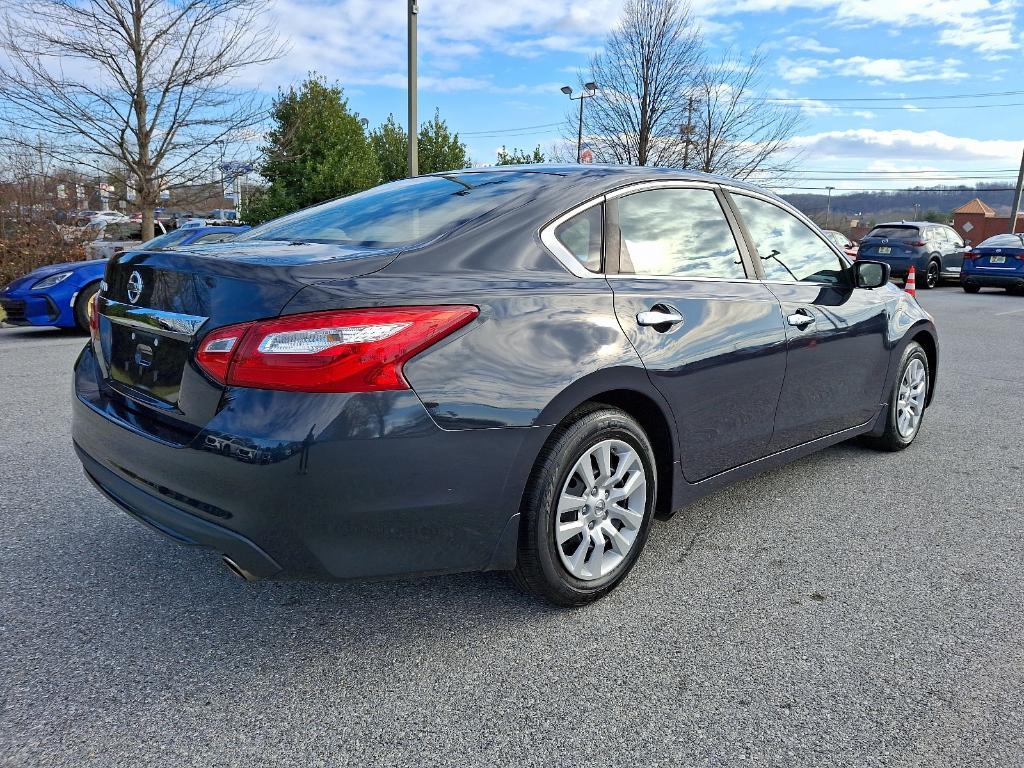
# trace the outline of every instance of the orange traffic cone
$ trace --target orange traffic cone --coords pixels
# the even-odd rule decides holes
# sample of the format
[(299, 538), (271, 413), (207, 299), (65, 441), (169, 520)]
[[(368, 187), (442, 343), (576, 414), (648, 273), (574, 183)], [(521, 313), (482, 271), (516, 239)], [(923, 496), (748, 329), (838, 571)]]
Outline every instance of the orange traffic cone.
[(904, 289), (907, 293), (916, 298), (916, 272), (915, 267), (911, 265), (905, 280)]

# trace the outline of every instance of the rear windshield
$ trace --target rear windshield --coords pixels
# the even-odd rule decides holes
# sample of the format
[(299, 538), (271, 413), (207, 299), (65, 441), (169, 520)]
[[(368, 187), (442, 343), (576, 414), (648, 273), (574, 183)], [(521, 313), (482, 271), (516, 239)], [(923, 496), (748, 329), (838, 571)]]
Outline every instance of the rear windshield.
[(238, 239), (336, 243), (380, 247), (421, 243), (453, 230), (462, 224), (507, 204), (509, 200), (536, 186), (528, 177), (532, 174), (509, 172), (460, 173), (423, 177), (386, 184), (354, 195), (297, 212), (255, 228)]
[(171, 246), (183, 240), (190, 234), (190, 230), (177, 230), (169, 233), (158, 236), (148, 241), (141, 246), (140, 249), (153, 250), (160, 250)]
[(1024, 232), (1017, 234), (1002, 234), (993, 236), (980, 243), (978, 247), (997, 247), (1024, 248)]
[(870, 231), (867, 237), (879, 237), (899, 240), (920, 238), (920, 232), (917, 227), (901, 226), (878, 226)]

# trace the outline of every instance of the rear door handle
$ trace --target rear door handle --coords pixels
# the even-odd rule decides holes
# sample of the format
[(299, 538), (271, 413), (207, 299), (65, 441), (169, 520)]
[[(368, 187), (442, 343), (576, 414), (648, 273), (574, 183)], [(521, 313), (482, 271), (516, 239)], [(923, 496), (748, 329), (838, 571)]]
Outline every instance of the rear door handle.
[(815, 318), (805, 310), (801, 309), (787, 317), (787, 321), (790, 326), (802, 328), (815, 322)]
[(645, 326), (674, 325), (683, 322), (683, 316), (677, 312), (654, 309), (638, 313), (636, 317), (639, 325)]

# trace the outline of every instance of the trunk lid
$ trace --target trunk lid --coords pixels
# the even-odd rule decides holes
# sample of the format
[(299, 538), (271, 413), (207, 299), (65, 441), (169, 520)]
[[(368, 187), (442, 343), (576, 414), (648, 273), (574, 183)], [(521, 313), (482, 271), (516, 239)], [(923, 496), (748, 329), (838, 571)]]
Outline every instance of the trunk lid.
[(192, 362), (197, 344), (213, 328), (277, 316), (298, 291), (315, 282), (355, 277), (377, 271), (393, 261), (399, 251), (327, 244), (242, 241), (168, 251), (131, 251), (116, 255), (108, 264), (99, 306), (100, 339), (96, 350), (106, 386), (139, 416), (182, 422), (198, 429), (217, 412), (222, 389), (203, 375)]

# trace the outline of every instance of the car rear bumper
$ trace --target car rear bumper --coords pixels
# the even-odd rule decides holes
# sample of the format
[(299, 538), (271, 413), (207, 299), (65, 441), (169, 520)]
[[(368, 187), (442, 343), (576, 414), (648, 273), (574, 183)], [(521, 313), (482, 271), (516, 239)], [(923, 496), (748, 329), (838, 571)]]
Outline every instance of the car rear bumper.
[(1024, 289), (1024, 274), (987, 274), (972, 272), (970, 273), (961, 273), (961, 284), (970, 286), (987, 287), (1014, 288)]
[(511, 568), (514, 564), (520, 500), (530, 467), (550, 428), (508, 428), (453, 431), (439, 429), (414, 393), (408, 391), (347, 395), (290, 393), (229, 389), (216, 416), (184, 444), (175, 445), (145, 431), (143, 409), (104, 392), (89, 345), (76, 363), (73, 408), (73, 439), (87, 476), (119, 507), (176, 540), (217, 550), (253, 575), (338, 579)]

